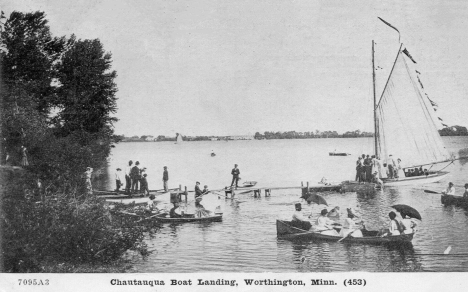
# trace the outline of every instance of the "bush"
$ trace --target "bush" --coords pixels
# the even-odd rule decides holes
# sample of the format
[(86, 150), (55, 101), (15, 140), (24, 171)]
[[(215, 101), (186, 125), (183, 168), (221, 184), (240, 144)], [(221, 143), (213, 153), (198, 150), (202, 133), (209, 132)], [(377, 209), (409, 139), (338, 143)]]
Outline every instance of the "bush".
[(112, 217), (103, 201), (93, 197), (80, 200), (61, 195), (54, 197), (49, 197), (39, 202), (35, 202), (28, 200), (18, 200), (8, 199), (4, 200), (5, 219), (3, 228), (4, 268), (7, 272), (42, 272), (41, 262), (65, 262), (69, 264), (92, 263), (106, 264), (118, 259), (128, 250), (136, 250), (143, 254), (147, 253), (147, 248), (143, 241), (144, 229), (136, 225), (130, 220), (123, 218), (117, 220)]

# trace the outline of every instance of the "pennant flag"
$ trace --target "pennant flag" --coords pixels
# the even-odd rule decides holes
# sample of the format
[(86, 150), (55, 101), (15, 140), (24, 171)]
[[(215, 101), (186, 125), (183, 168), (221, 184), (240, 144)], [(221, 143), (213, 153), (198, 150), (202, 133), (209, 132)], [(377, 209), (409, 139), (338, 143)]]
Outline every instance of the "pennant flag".
[(406, 48), (403, 50), (403, 53), (409, 57), (413, 63), (418, 64), (416, 62), (412, 57)]
[(447, 127), (449, 126), (443, 123), (442, 124), (443, 126)]
[(421, 81), (420, 80), (419, 76), (417, 76), (418, 81), (421, 86), (422, 89), (424, 89), (424, 87)]
[(439, 117), (437, 118), (441, 121), (442, 121), (444, 120)]
[(414, 70), (417, 72), (415, 73), (421, 74), (418, 70)]
[(400, 41), (400, 33), (397, 28), (396, 28), (386, 21), (379, 17), (378, 17), (379, 19), (390, 27), (397, 31), (399, 35), (399, 43)]

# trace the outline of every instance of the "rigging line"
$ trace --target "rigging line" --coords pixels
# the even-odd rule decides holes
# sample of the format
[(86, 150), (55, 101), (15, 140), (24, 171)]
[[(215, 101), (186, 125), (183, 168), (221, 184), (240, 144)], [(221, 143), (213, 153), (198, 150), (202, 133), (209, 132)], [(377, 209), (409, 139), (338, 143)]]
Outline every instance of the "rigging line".
[(398, 51), (397, 56), (395, 60), (391, 70), (385, 86), (384, 87), (378, 103), (377, 106), (379, 105), (383, 95), (387, 86), (393, 71), (395, 67), (396, 62), (400, 53), (401, 53), (401, 49), (403, 44), (401, 42), (400, 47)]
[(441, 172), (442, 171), (449, 166), (454, 163), (454, 160), (452, 160), (448, 165), (441, 169), (436, 172)]

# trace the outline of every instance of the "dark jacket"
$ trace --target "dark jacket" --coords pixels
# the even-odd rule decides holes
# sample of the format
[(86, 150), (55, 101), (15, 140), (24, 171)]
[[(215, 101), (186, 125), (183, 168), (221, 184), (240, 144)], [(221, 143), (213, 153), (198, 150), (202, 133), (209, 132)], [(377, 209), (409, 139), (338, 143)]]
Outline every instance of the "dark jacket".
[(231, 173), (234, 177), (238, 177), (240, 173), (240, 170), (237, 168), (233, 168), (231, 172)]
[(169, 177), (168, 175), (168, 171), (166, 170), (164, 170), (163, 175), (163, 179), (164, 181), (168, 181)]
[(203, 195), (203, 193), (201, 189), (200, 189), (198, 185), (196, 185), (195, 188), (195, 198), (196, 198)]

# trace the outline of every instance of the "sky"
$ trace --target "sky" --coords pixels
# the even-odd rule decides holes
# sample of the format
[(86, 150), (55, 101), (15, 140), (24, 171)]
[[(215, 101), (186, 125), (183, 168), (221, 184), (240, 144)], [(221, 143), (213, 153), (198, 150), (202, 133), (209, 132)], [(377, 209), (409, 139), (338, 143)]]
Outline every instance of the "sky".
[(333, 130), (340, 133), (357, 130), (373, 131), (372, 56), (372, 40), (375, 40), (375, 64), (383, 69), (376, 71), (376, 95), (380, 96), (399, 47), (398, 33), (381, 22), (377, 17), (385, 19), (401, 32), (401, 41), (415, 59), (427, 94), (439, 105), (437, 113), (446, 124), (468, 126), (468, 53), (468, 2), (461, 0), (425, 1), (363, 1), (259, 0), (255, 1), (175, 0), (73, 0), (4, 0), (1, 8), (8, 15), (14, 10), (24, 12), (45, 11), (53, 36), (74, 35), (81, 39), (100, 39), (106, 51), (112, 53), (113, 69), (117, 71), (118, 103), (116, 134), (133, 135), (159, 135), (174, 136), (176, 132), (189, 136), (202, 135), (244, 135), (267, 131), (298, 131)]

